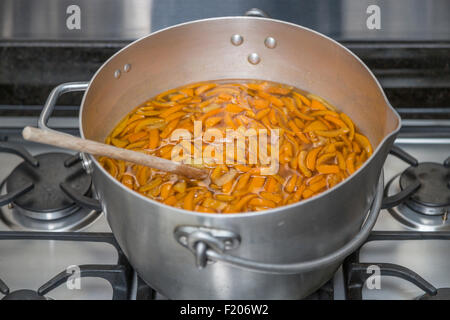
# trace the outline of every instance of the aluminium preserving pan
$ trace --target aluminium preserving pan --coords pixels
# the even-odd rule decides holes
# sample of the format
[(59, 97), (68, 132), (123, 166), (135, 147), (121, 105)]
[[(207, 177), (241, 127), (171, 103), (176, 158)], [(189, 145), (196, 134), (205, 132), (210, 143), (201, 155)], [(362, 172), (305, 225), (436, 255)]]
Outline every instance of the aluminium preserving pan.
[(69, 91), (85, 91), (80, 112), (80, 129), (82, 137), (102, 142), (115, 125), (137, 105), (162, 91), (198, 81), (225, 79), (262, 79), (291, 85), (319, 95), (329, 101), (350, 116), (374, 146), (374, 153), (353, 175), (337, 186), (308, 200), (262, 212), (235, 214), (205, 214), (178, 209), (149, 199), (125, 187), (106, 172), (94, 157), (85, 155), (85, 166), (92, 174), (97, 193), (114, 235), (133, 266), (144, 280), (153, 288), (170, 299), (296, 299), (305, 297), (330, 279), (345, 257), (364, 241), (374, 224), (380, 209), (383, 184), (382, 167), (400, 127), (400, 118), (390, 105), (379, 84), (367, 67), (352, 53), (336, 42), (314, 31), (293, 24), (270, 19), (250, 17), (226, 17), (191, 22), (164, 29), (134, 42), (110, 58), (97, 72), (89, 83), (71, 83), (60, 85), (51, 92), (38, 125), (47, 130), (46, 125), (58, 96)]

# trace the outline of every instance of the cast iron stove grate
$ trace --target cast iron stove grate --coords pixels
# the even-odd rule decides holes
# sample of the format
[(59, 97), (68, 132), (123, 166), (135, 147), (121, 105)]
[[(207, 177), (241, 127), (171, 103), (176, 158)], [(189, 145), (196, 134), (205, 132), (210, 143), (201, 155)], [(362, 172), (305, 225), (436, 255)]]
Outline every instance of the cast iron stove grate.
[(80, 156), (59, 152), (44, 153), (33, 156), (25, 149), (19, 145), (0, 141), (0, 152), (14, 153), (24, 160), (16, 166), (4, 181), (0, 185), (0, 207), (5, 206), (1, 211), (3, 219), (7, 221), (10, 226), (25, 230), (59, 231), (78, 230), (95, 220), (100, 214), (102, 210), (100, 203), (92, 197), (92, 178), (83, 168)]
[[(387, 183), (382, 208), (388, 209), (390, 213), (407, 227), (423, 230), (424, 226), (419, 224), (421, 220), (434, 218), (438, 220), (437, 224), (432, 228), (428, 225), (430, 231), (372, 231), (365, 243), (357, 250), (345, 259), (343, 266), (345, 295), (348, 300), (361, 300), (363, 287), (366, 281), (372, 274), (367, 272), (369, 267), (375, 265), (379, 267), (381, 276), (388, 276), (401, 278), (410, 282), (426, 292), (416, 299), (432, 300), (437, 299), (450, 299), (450, 289), (435, 287), (413, 271), (400, 265), (388, 263), (360, 262), (360, 249), (369, 242), (378, 241), (435, 240), (450, 240), (450, 231), (434, 231), (447, 226), (447, 215), (450, 202), (450, 157), (442, 164), (429, 162), (420, 164), (417, 159), (395, 146), (389, 152), (410, 165), (410, 166)], [(404, 212), (405, 208), (410, 215), (410, 221), (404, 217), (399, 218), (400, 213)], [(391, 190), (391, 186), (398, 181), (396, 190)], [(416, 224), (412, 224), (413, 219), (417, 219)]]
[(397, 277), (408, 281), (424, 291), (424, 295), (417, 298), (425, 300), (446, 299), (450, 299), (450, 289), (444, 288), (437, 288), (413, 271), (407, 268), (397, 264), (369, 262), (360, 262), (359, 258), (361, 249), (365, 244), (375, 241), (397, 241), (420, 240), (450, 240), (450, 232), (445, 231), (437, 232), (401, 231), (372, 231), (365, 243), (355, 252), (345, 259), (343, 266), (345, 295), (346, 299), (351, 300), (363, 300), (362, 292), (365, 282), (372, 274), (367, 272), (368, 267), (375, 265), (379, 267), (381, 277), (386, 276)]
[[(118, 259), (116, 264), (98, 264), (80, 265), (80, 277), (88, 277), (101, 278), (106, 280), (110, 283), (113, 290), (112, 300), (121, 300), (132, 299), (134, 295), (138, 299), (151, 299), (155, 297), (155, 292), (139, 278), (138, 278), (135, 290), (133, 290), (133, 277), (134, 271), (120, 247), (111, 233), (70, 232), (34, 232), (12, 231), (2, 231), (0, 234), (0, 240), (44, 240), (67, 241), (107, 243), (113, 246), (118, 254)], [(11, 292), (7, 285), (0, 278), (0, 292), (4, 295), (3, 299), (8, 300), (46, 300), (51, 298), (47, 296), (50, 292), (66, 282), (72, 274), (64, 270), (45, 283), (36, 290), (22, 289)]]
[[(112, 233), (70, 232), (41, 232), (7, 231), (0, 231), (0, 240), (48, 240), (63, 241), (98, 242), (110, 244), (115, 248), (118, 254), (117, 264), (98, 264), (80, 265), (80, 277), (92, 277), (105, 279), (110, 283), (113, 290), (112, 300), (127, 300), (131, 299), (142, 300), (152, 300), (156, 299), (156, 291), (149, 287), (138, 275), (136, 283), (134, 280), (134, 271), (123, 252), (116, 241)], [(72, 274), (64, 270), (45, 283), (36, 290), (26, 289), (22, 289), (11, 291), (7, 285), (0, 279), (0, 293), (4, 295), (3, 300), (47, 300), (52, 298), (48, 295), (53, 290), (66, 282)], [(334, 300), (334, 293), (333, 280), (330, 280), (315, 292), (306, 298), (308, 300)]]
[(423, 162), (419, 163), (415, 158), (394, 146), (390, 152), (411, 165), (407, 169), (393, 177), (386, 185), (384, 193), (385, 199), (383, 203), (383, 208), (388, 210), (395, 219), (410, 229), (418, 231), (450, 231), (450, 224), (448, 220), (448, 214), (450, 210), (450, 157), (446, 159), (443, 163), (427, 162)]

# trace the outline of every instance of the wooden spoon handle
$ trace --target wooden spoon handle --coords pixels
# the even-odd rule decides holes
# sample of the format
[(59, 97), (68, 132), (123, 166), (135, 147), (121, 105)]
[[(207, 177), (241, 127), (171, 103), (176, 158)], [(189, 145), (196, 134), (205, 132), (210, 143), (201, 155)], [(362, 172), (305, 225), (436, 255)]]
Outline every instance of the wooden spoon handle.
[(99, 156), (104, 156), (112, 158), (131, 162), (142, 165), (148, 166), (159, 170), (178, 174), (195, 179), (202, 179), (207, 177), (208, 173), (207, 171), (177, 162), (165, 159), (139, 152), (120, 148), (90, 140), (83, 139), (66, 134), (27, 126), (23, 129), (22, 133), (23, 137), (27, 140), (46, 144)]

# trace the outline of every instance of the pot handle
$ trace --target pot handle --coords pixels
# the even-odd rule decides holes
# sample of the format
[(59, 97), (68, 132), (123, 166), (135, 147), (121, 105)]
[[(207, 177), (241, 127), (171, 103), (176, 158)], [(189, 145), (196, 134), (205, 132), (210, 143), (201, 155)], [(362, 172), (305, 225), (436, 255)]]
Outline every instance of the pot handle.
[(270, 17), (266, 12), (261, 9), (257, 8), (252, 8), (248, 10), (247, 10), (244, 15), (247, 16), (253, 17), (270, 18)]
[[(90, 82), (67, 82), (59, 85), (52, 90), (48, 97), (38, 120), (38, 127), (44, 130), (58, 132), (59, 134), (59, 131), (51, 129), (47, 125), (49, 119), (53, 111), (58, 98), (65, 93), (77, 91), (86, 91)], [(83, 195), (78, 194), (67, 185), (61, 183), (60, 187), (63, 192), (76, 203), (85, 208), (101, 211), (102, 209), (100, 202), (94, 198), (90, 198)], [(83, 153), (79, 153), (67, 159), (64, 164), (67, 168), (81, 160), (82, 167), (88, 174), (92, 173), (92, 169), (90, 160), (86, 158)]]
[[(38, 127), (44, 130), (57, 132), (60, 133), (59, 131), (48, 128), (47, 124), (57, 101), (60, 96), (68, 92), (83, 91), (87, 90), (90, 82), (87, 81), (83, 82), (70, 82), (61, 84), (54, 88), (51, 92), (48, 97), (38, 120)], [(79, 153), (76, 157), (70, 158), (70, 161), (78, 161), (77, 157), (81, 160), (82, 165), (85, 170), (88, 174), (92, 173), (91, 161), (82, 153)], [(70, 165), (69, 163), (64, 165)]]
[(63, 94), (68, 92), (79, 91), (84, 91), (89, 87), (89, 82), (70, 82), (59, 85), (53, 89), (48, 97), (46, 102), (40, 115), (38, 122), (38, 127), (45, 130), (52, 130), (46, 125), (52, 113), (58, 98)]
[[(364, 225), (356, 236), (349, 242), (337, 250), (327, 255), (320, 258), (299, 263), (279, 264), (274, 264), (254, 261), (225, 253), (225, 251), (237, 246), (235, 245), (230, 245), (233, 241), (238, 241), (239, 237), (233, 233), (229, 231), (222, 230), (222, 232), (228, 232), (228, 234), (218, 237), (216, 228), (211, 230), (214, 232), (209, 232), (207, 228), (182, 226), (175, 229), (175, 239), (182, 245), (192, 251), (196, 258), (197, 265), (200, 269), (206, 266), (207, 261), (219, 261), (237, 267), (252, 271), (274, 274), (297, 274), (332, 265), (344, 259), (362, 245), (369, 235), (377, 220), (381, 207), (383, 196), (384, 177), (381, 171), (376, 191), (376, 195), (372, 203), (371, 208), (365, 221)], [(183, 228), (197, 229), (189, 233), (183, 232)]]

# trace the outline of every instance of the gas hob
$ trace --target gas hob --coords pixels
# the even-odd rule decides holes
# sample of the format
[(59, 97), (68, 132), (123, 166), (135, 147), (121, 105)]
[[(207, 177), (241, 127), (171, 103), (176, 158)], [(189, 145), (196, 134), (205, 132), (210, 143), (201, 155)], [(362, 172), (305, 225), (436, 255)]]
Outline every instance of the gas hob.
[[(55, 5), (53, 1), (5, 0), (0, 2), (0, 63), (0, 140), (24, 147), (35, 159), (27, 159), (31, 167), (34, 160), (44, 163), (47, 157), (57, 162), (61, 175), (48, 176), (47, 184), (34, 181), (33, 186), (19, 185), (26, 200), (7, 201), (0, 207), (0, 297), (27, 299), (144, 299), (163, 298), (140, 280), (115, 242), (104, 213), (95, 206), (95, 188), (80, 171), (80, 163), (68, 151), (26, 142), (20, 136), (21, 129), (26, 125), (36, 126), (38, 116), (51, 89), (61, 83), (71, 81), (88, 81), (105, 60), (133, 40), (165, 27), (192, 20), (218, 16), (246, 14), (270, 17), (299, 24), (325, 34), (340, 42), (361, 58), (380, 82), (389, 100), (405, 121), (396, 145), (417, 160), (418, 166), (390, 155), (384, 164), (385, 196), (393, 196), (407, 189), (412, 193), (392, 207), (381, 211), (374, 230), (366, 243), (347, 259), (331, 280), (309, 298), (314, 299), (450, 299), (450, 264), (448, 202), (449, 192), (445, 180), (450, 149), (450, 65), (449, 2), (436, 0), (431, 4), (417, 0), (371, 1), (381, 9), (382, 27), (379, 31), (366, 28), (368, 2), (352, 0), (302, 2), (291, 0), (228, 1), (211, 0), (190, 2), (175, 0), (153, 1), (136, 1), (132, 4), (119, 0), (107, 0), (108, 11), (104, 10), (106, 1), (74, 0), (82, 11), (83, 26), (81, 30), (67, 30), (64, 4)], [(78, 116), (81, 94), (73, 93), (61, 99), (49, 124), (53, 128), (78, 135)], [(0, 197), (15, 189), (14, 180), (8, 183), (7, 178), (25, 160), (13, 154), (0, 152)], [(77, 181), (68, 180), (66, 169), (74, 173)], [(23, 169), (14, 174), (23, 177)], [(419, 182), (421, 186), (421, 193), (416, 189)], [(24, 13), (33, 19), (23, 19)], [(400, 199), (391, 198), (391, 204)]]
[[(104, 215), (100, 210), (79, 208), (66, 215), (42, 217), (29, 216), (29, 211), (11, 213), (15, 205), (1, 206), (0, 235), (0, 250), (2, 254), (0, 260), (0, 278), (9, 289), (10, 298), (30, 299), (37, 296), (54, 299), (123, 299), (150, 298), (165, 299), (143, 283), (135, 273), (116, 243)], [(450, 266), (450, 252), (448, 245), (450, 238), (450, 226), (446, 209), (432, 211), (428, 214), (413, 209), (413, 205), (402, 203), (390, 209), (383, 209), (380, 213), (377, 223), (368, 242), (356, 253), (348, 257), (333, 279), (309, 298), (314, 299), (388, 299), (447, 298), (450, 281), (447, 271)], [(445, 169), (444, 163), (449, 160), (450, 138), (405, 138), (399, 137), (395, 144), (421, 163), (440, 163)], [(390, 155), (384, 164), (385, 184), (385, 196), (400, 192), (396, 189), (392, 190), (392, 184), (396, 183), (398, 189), (403, 189), (399, 180), (404, 172), (408, 172), (411, 164)], [(76, 162), (76, 157), (62, 150), (23, 141), (18, 135), (10, 135), (9, 144), (24, 146), (37, 159), (43, 160), (50, 155), (64, 155), (67, 162)], [(8, 176), (25, 161), (14, 154), (0, 153), (0, 179), (3, 189)], [(75, 271), (85, 276), (94, 275), (89, 278), (82, 277), (78, 283), (70, 280)], [(28, 236), (28, 231), (43, 232)]]

